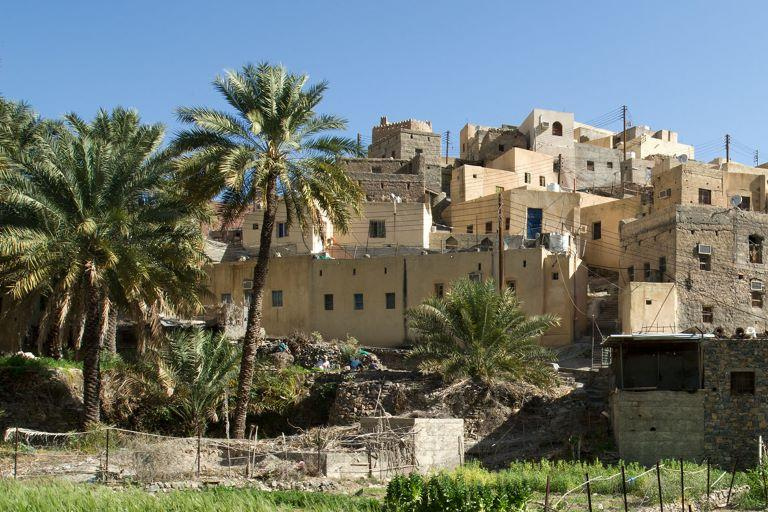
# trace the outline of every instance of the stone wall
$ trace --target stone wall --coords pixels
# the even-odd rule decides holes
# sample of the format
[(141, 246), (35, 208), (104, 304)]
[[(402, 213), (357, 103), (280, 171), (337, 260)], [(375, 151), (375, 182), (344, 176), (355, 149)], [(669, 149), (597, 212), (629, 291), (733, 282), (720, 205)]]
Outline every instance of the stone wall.
[(705, 432), (704, 423), (706, 394), (702, 390), (694, 393), (678, 391), (630, 391), (616, 390), (611, 397), (611, 406), (614, 435), (622, 460), (639, 462), (645, 465), (651, 465), (662, 459), (681, 458), (688, 460), (701, 460), (704, 455)]
[[(766, 370), (768, 363), (768, 340), (733, 340), (719, 339), (705, 342), (703, 346), (705, 386), (707, 395), (704, 404), (706, 427), (704, 435), (708, 455), (714, 463), (729, 467), (736, 463), (744, 467), (754, 466), (758, 459), (758, 435), (768, 436), (768, 374)], [(734, 394), (731, 389), (731, 371), (754, 371), (754, 394)]]
[(440, 134), (400, 128), (378, 139), (374, 138), (374, 142), (369, 146), (368, 153), (369, 157), (378, 158), (410, 159), (420, 153), (428, 162), (436, 164), (440, 162), (441, 154), (441, 138)]
[[(568, 165), (564, 163), (566, 173), (561, 175), (563, 179), (562, 185), (567, 188), (573, 184), (568, 182), (572, 176), (576, 176), (576, 188), (580, 190), (603, 187), (621, 187), (621, 171), (622, 151), (615, 149), (605, 148), (585, 143), (574, 143), (573, 160), (571, 164), (574, 174), (567, 173)], [(588, 168), (588, 161), (593, 163), (592, 170)]]

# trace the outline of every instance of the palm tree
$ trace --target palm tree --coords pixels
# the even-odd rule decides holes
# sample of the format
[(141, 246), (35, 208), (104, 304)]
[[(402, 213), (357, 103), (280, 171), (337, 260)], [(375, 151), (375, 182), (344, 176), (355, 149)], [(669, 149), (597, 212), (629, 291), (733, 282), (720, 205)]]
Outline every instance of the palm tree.
[(195, 217), (200, 213), (169, 186), (173, 172), (167, 156), (158, 150), (164, 133), (162, 125), (143, 125), (135, 111), (116, 109), (111, 113), (101, 110), (90, 124), (73, 114), (66, 116), (66, 122), (36, 134), (30, 152), (18, 153), (12, 145), (0, 141), (0, 159), (5, 163), (0, 172), (0, 286), (17, 300), (36, 295), (45, 297), (50, 326), (82, 326), (81, 356), (83, 360), (85, 426), (100, 420), (100, 381), (99, 362), (102, 334), (111, 310), (120, 310), (143, 325), (163, 308), (195, 310), (201, 306), (197, 294), (204, 279), (202, 241)]
[(233, 345), (227, 337), (200, 330), (180, 332), (170, 336), (167, 344), (149, 350), (141, 363), (128, 380), (132, 384), (137, 385), (139, 392), (165, 397), (170, 411), (180, 420), (187, 434), (204, 434), (208, 420), (215, 420), (217, 408), (221, 404), (227, 389), (236, 377), (238, 360), (240, 356), (237, 345)]
[(418, 336), (412, 355), (421, 359), (420, 366), (422, 371), (441, 374), (447, 381), (474, 378), (489, 386), (500, 381), (523, 381), (537, 385), (549, 385), (553, 380), (555, 375), (550, 364), (555, 359), (552, 352), (538, 344), (538, 338), (550, 328), (559, 324), (559, 320), (550, 314), (528, 317), (522, 311), (514, 292), (507, 289), (499, 293), (493, 281), (479, 282), (463, 279), (453, 283), (451, 291), (443, 298), (432, 297), (408, 312), (410, 324)]
[(223, 77), (217, 77), (213, 84), (232, 108), (233, 113), (199, 107), (180, 108), (178, 112), (179, 120), (195, 125), (177, 136), (175, 148), (179, 155), (177, 162), (185, 177), (189, 195), (202, 201), (220, 196), (223, 206), (220, 212), (226, 225), (258, 200), (264, 203), (264, 210), (257, 261), (253, 271), (253, 285), (243, 346), (234, 423), (234, 437), (244, 437), (249, 397), (254, 372), (256, 351), (261, 334), (263, 290), (267, 276), (271, 244), (278, 202), (283, 201), (288, 213), (287, 224), (298, 223), (302, 230), (311, 226), (322, 230), (321, 218), (324, 214), (340, 232), (346, 231), (352, 214), (358, 213), (362, 194), (355, 182), (348, 177), (338, 157), (356, 151), (356, 142), (343, 137), (327, 135), (328, 131), (345, 129), (346, 121), (333, 115), (322, 115), (315, 112), (327, 88), (326, 81), (307, 86), (308, 76), (288, 73), (285, 68), (262, 63), (257, 66), (247, 65), (240, 72), (230, 71)]

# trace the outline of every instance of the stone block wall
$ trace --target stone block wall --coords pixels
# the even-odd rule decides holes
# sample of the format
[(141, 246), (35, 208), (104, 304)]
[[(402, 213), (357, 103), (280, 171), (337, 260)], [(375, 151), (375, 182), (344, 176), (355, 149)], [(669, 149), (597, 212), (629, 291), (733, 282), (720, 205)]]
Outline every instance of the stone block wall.
[[(742, 340), (718, 339), (706, 341), (703, 345), (705, 390), (706, 398), (704, 402), (706, 455), (715, 463), (729, 468), (735, 463), (743, 467), (755, 466), (758, 459), (758, 436), (768, 437), (768, 340)], [(731, 388), (731, 371), (754, 371), (754, 394), (736, 394)]]
[(705, 453), (705, 394), (702, 390), (694, 393), (682, 391), (630, 391), (616, 390), (610, 399), (614, 434), (621, 459), (628, 461), (636, 461), (646, 465), (656, 464), (657, 460), (682, 457), (687, 460), (702, 460)]
[(411, 159), (419, 153), (430, 163), (439, 163), (441, 156), (441, 138), (440, 134), (400, 128), (393, 131), (386, 136), (374, 141), (369, 147), (368, 153), (370, 157), (377, 158)]

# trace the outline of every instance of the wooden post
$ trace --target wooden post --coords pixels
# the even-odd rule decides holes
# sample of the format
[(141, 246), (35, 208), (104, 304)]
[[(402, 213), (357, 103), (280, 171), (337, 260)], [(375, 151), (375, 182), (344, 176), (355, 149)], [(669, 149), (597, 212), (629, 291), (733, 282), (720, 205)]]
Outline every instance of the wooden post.
[(622, 462), (621, 469), (622, 485), (622, 489), (624, 508), (624, 512), (628, 512), (627, 493), (626, 485), (625, 468), (624, 464)]
[(108, 428), (106, 429), (105, 448), (105, 460), (104, 477), (105, 482), (108, 480), (109, 466), (109, 453), (110, 429)]
[(200, 477), (201, 469), (201, 430), (199, 426), (198, 425), (197, 446), (197, 456), (196, 475), (198, 479)]
[(731, 478), (727, 495), (726, 506), (726, 507), (730, 505), (730, 499), (734, 482), (737, 465), (737, 459), (734, 463)]
[(681, 497), (681, 511), (685, 512), (685, 504), (684, 481), (684, 475), (683, 460), (684, 459), (680, 458), (680, 475), (681, 481), (680, 479)]
[(549, 508), (549, 504), (550, 484), (550, 476), (548, 473), (547, 476), (545, 489), (544, 508), (544, 512), (548, 512)]
[(590, 486), (589, 477), (588, 473), (585, 473), (586, 491), (588, 502), (588, 508), (589, 512), (593, 512), (591, 498), (591, 491)]
[(657, 460), (656, 467), (657, 483), (658, 487), (659, 499), (660, 512), (663, 512), (664, 508), (663, 507), (663, 500), (661, 480), (660, 471), (660, 466), (658, 461)]
[(14, 479), (17, 479), (18, 465), (18, 451), (19, 435), (18, 428), (16, 426), (14, 436), (14, 454), (13, 475)]

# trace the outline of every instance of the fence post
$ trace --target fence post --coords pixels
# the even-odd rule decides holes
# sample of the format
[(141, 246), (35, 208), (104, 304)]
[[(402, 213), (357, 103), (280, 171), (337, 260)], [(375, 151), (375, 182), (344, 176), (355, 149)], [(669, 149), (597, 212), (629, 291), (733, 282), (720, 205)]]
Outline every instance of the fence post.
[(588, 501), (588, 508), (589, 512), (593, 512), (591, 498), (591, 491), (590, 486), (589, 477), (588, 473), (585, 473), (586, 488), (586, 492)]
[(726, 507), (730, 505), (730, 499), (734, 483), (735, 475), (738, 461), (737, 459), (734, 463), (730, 482), (729, 489), (727, 495)]
[(658, 461), (657, 460), (656, 466), (657, 486), (658, 484), (659, 500), (660, 512), (663, 512), (664, 508), (663, 507), (663, 500), (661, 480), (660, 471), (660, 466)]
[(544, 512), (547, 512), (549, 509), (549, 505), (550, 483), (550, 476), (551, 475), (547, 474), (544, 503)]
[(624, 512), (628, 512), (627, 495), (626, 484), (625, 471), (625, 467), (623, 463), (622, 462), (621, 469), (622, 485), (622, 489), (624, 508)]
[(105, 450), (105, 462), (104, 477), (104, 481), (108, 481), (109, 463), (109, 453), (110, 429), (108, 428), (106, 429)]
[(201, 430), (199, 426), (198, 425), (197, 440), (197, 460), (196, 475), (198, 479), (200, 477), (201, 469)]
[(16, 426), (14, 436), (14, 456), (13, 475), (14, 479), (17, 479), (18, 463), (18, 451), (19, 435), (18, 428)]
[(707, 483), (706, 487), (707, 505), (707, 509), (709, 509), (711, 501), (711, 485), (710, 481), (711, 481), (710, 477), (711, 465), (709, 457), (707, 460)]
[(681, 511), (685, 512), (685, 504), (684, 481), (684, 475), (683, 460), (684, 459), (680, 458), (680, 475), (681, 481), (680, 479), (681, 497)]

